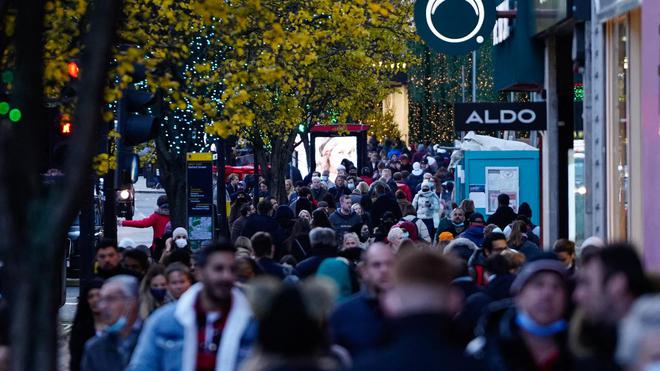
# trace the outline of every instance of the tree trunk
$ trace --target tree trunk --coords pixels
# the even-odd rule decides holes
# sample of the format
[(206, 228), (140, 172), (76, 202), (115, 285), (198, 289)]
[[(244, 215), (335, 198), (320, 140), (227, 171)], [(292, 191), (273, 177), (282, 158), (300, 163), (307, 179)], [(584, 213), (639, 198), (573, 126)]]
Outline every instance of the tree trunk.
[(156, 147), (158, 155), (158, 166), (160, 170), (160, 179), (168, 197), (168, 201), (170, 206), (170, 216), (171, 224), (173, 229), (179, 227), (188, 228), (187, 217), (186, 166), (186, 160), (185, 155), (177, 154), (170, 151), (165, 135), (165, 131), (162, 127), (156, 140)]
[(310, 135), (309, 133), (305, 133), (301, 135), (302, 141), (306, 156), (307, 168), (307, 172), (312, 172), (315, 167), (315, 164), (312, 164), (312, 150), (310, 140)]
[[(115, 23), (122, 2), (105, 1), (96, 3), (82, 60), (79, 101), (74, 114), (75, 133), (64, 168), (64, 175), (60, 181), (43, 190), (39, 175), (39, 164), (34, 153), (35, 133), (46, 125), (43, 103), (43, 41), (44, 1), (34, 0), (18, 1), (18, 11), (16, 33), (16, 88), (13, 94), (13, 105), (22, 111), (23, 117), (20, 123), (3, 128), (0, 158), (5, 159), (0, 165), (0, 229), (6, 239), (0, 241), (0, 247), (4, 252), (9, 251), (7, 267), (12, 278), (9, 296), (10, 312), (11, 368), (15, 370), (55, 370), (57, 350), (57, 314), (60, 292), (56, 291), (59, 285), (63, 259), (63, 244), (65, 233), (79, 208), (84, 188), (90, 186), (92, 158), (98, 125), (102, 122), (101, 111)], [(22, 161), (7, 161), (18, 157)]]
[(265, 169), (264, 174), (268, 187), (270, 195), (276, 198), (280, 204), (288, 204), (287, 195), (285, 189), (285, 181), (287, 177), (286, 169), (293, 153), (295, 141), (296, 132), (292, 131), (283, 139), (280, 137), (270, 139), (271, 148), (268, 152), (264, 145), (259, 143), (257, 138), (254, 147), (256, 158), (258, 158), (261, 168)]

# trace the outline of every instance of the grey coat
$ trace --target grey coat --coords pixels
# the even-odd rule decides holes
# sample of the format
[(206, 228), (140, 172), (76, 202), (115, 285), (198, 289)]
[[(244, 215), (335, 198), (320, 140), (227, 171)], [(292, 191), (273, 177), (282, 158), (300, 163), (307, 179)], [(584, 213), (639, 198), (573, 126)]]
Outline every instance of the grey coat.
[(138, 328), (133, 330), (127, 338), (121, 342), (117, 334), (104, 333), (94, 337), (87, 341), (81, 364), (81, 371), (114, 371), (123, 370), (127, 367), (138, 340), (140, 329)]

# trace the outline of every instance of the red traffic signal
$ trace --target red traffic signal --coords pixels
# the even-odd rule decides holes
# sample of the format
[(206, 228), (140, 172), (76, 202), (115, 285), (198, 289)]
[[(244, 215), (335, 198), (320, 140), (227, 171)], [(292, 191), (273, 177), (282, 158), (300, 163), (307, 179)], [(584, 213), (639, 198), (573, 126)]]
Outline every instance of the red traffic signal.
[(62, 115), (62, 116), (60, 120), (60, 135), (64, 136), (68, 136), (72, 134), (72, 130), (73, 128), (71, 120), (69, 115)]
[(77, 79), (79, 74), (79, 68), (77, 64), (77, 63), (72, 61), (68, 63), (67, 68), (68, 75), (72, 78)]

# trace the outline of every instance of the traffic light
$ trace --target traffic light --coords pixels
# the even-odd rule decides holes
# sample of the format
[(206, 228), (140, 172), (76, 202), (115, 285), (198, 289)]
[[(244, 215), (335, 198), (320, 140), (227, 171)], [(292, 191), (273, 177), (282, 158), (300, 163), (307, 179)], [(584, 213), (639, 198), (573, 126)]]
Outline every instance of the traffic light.
[(70, 103), (74, 100), (77, 95), (78, 86), (79, 82), (78, 79), (80, 70), (78, 65), (76, 61), (70, 61), (67, 65), (66, 71), (69, 79), (64, 85), (60, 93), (60, 102), (66, 104)]
[(79, 69), (78, 64), (74, 61), (72, 61), (67, 64), (67, 71), (69, 76), (74, 79), (77, 79), (79, 74)]
[(66, 137), (70, 136), (72, 133), (73, 127), (72, 123), (71, 118), (69, 115), (65, 114), (63, 115), (62, 115), (60, 119), (59, 134)]
[(149, 92), (133, 90), (125, 90), (119, 105), (119, 124), (118, 130), (124, 145), (131, 146), (143, 143), (156, 137), (158, 126), (158, 120), (156, 116), (153, 112), (156, 108), (159, 99), (157, 94), (153, 94)]
[(160, 102), (160, 95), (148, 92), (131, 89), (123, 90), (123, 94), (118, 106), (118, 115), (117, 130), (120, 134), (117, 144), (117, 167), (115, 183), (118, 188), (122, 188), (129, 182), (133, 183), (137, 181), (137, 171), (138, 169), (136, 155), (134, 155), (131, 147), (145, 142), (156, 137), (159, 123), (158, 118), (158, 114)]

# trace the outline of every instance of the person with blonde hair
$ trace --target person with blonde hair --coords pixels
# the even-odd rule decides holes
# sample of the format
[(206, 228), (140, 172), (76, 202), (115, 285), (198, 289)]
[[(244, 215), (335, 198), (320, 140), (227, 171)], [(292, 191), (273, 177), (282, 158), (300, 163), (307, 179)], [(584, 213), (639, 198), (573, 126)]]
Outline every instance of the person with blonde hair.
[(403, 229), (399, 227), (394, 227), (390, 229), (390, 230), (387, 236), (387, 240), (391, 248), (396, 252), (398, 252), (400, 246), (403, 241), (408, 238), (408, 232)]
[(355, 248), (362, 248), (359, 238), (357, 234), (353, 232), (348, 232), (350, 233), (345, 233), (343, 236), (343, 241), (342, 245), (341, 250), (345, 250)]
[(464, 216), (465, 219), (468, 220), (470, 216), (476, 212), (476, 209), (473, 201), (469, 199), (465, 199), (460, 203), (459, 208), (463, 210)]
[(254, 257), (254, 252), (252, 246), (251, 240), (245, 236), (241, 236), (236, 239), (234, 245), (237, 250), (236, 257)]
[(361, 195), (365, 195), (369, 193), (370, 186), (365, 182), (363, 180), (361, 183), (360, 181), (356, 187), (360, 192)]

